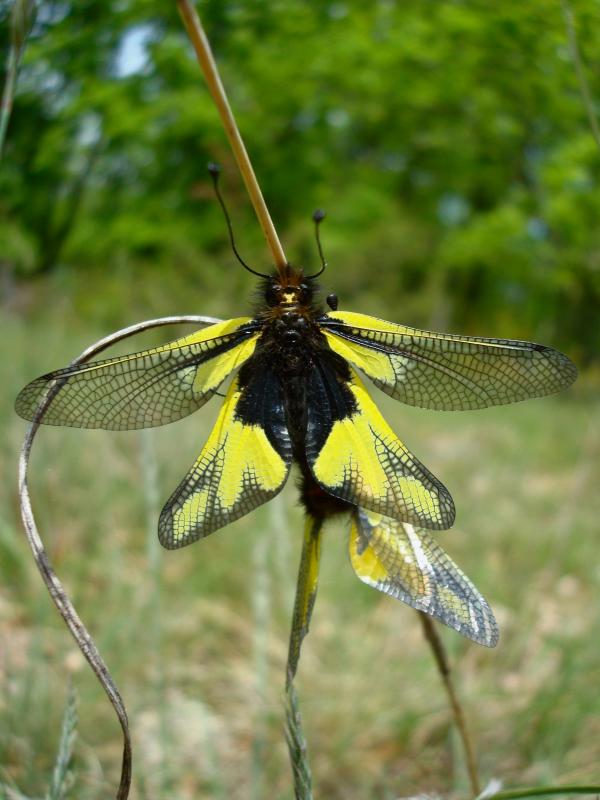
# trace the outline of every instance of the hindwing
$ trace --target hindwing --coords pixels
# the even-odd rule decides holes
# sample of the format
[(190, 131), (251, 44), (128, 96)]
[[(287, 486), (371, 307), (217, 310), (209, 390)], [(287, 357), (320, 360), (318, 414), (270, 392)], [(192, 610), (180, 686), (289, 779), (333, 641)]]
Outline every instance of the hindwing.
[(473, 641), (489, 647), (495, 646), (498, 640), (498, 627), (490, 606), (471, 582), (429, 534), (405, 523), (358, 509), (353, 515), (350, 539), (350, 558), (356, 574), (362, 581), (387, 594), (403, 601), (419, 611), (429, 614)]
[(356, 373), (350, 369), (347, 380), (336, 371), (330, 359), (323, 358), (315, 364), (308, 381), (306, 452), (308, 464), (315, 479), (325, 491), (354, 505), (430, 529), (447, 529), (453, 524), (455, 514), (453, 501), (447, 489), (416, 458), (397, 437), (382, 416)]
[(163, 508), (159, 522), (159, 539), (164, 546), (171, 549), (179, 548), (207, 535), (246, 514), (267, 501), (279, 492), (287, 479), (292, 459), (292, 448), (285, 420), (281, 387), (273, 372), (267, 366), (245, 370), (249, 377), (243, 386), (238, 375), (229, 389), (214, 427), (197, 461)]
[(46, 397), (48, 391), (57, 390), (43, 418), (44, 424), (115, 430), (126, 430), (160, 426), (177, 420), (193, 412), (206, 402), (230, 373), (240, 366), (253, 354), (258, 336), (250, 318), (238, 318), (211, 325), (192, 334), (161, 346), (136, 353), (65, 368), (45, 375), (28, 384), (18, 396), (15, 405), (17, 413), (27, 419), (33, 419), (39, 403)]
[(429, 332), (395, 324), (355, 312), (337, 311), (323, 316), (320, 323), (330, 346), (335, 352), (362, 370), (384, 392), (410, 405), (439, 410), (467, 410), (514, 402), (549, 394), (570, 386), (577, 374), (576, 367), (568, 357), (552, 348), (524, 341), (481, 338)]

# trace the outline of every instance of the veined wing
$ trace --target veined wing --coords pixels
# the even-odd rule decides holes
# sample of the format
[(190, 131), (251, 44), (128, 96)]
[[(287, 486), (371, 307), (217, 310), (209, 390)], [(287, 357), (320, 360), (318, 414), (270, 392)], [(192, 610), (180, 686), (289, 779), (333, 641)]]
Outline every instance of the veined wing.
[(429, 534), (410, 525), (357, 508), (353, 516), (350, 538), (350, 558), (357, 576), (365, 583), (434, 617), (473, 641), (489, 647), (495, 646), (498, 640), (498, 627), (490, 606), (471, 582)]
[(253, 354), (258, 335), (249, 318), (238, 318), (211, 325), (192, 334), (161, 346), (132, 354), (65, 368), (45, 375), (28, 384), (17, 397), (15, 407), (18, 414), (26, 419), (33, 419), (37, 408), (49, 389), (60, 386), (43, 418), (44, 424), (115, 430), (136, 429), (163, 425), (179, 419), (193, 412), (207, 401), (226, 377)]
[(338, 311), (324, 316), (320, 324), (332, 349), (366, 373), (380, 389), (393, 397), (411, 405), (438, 410), (467, 410), (514, 402), (549, 394), (568, 387), (576, 378), (577, 369), (569, 358), (555, 349), (538, 344), (514, 340), (490, 339), (429, 332), (399, 325), (358, 313)]
[(418, 461), (395, 435), (371, 399), (358, 375), (351, 369), (347, 382), (340, 377), (324, 357), (315, 365), (308, 382), (306, 453), (308, 463), (315, 479), (327, 492), (357, 506), (430, 529), (447, 529), (453, 524), (455, 513), (453, 501), (447, 489)]
[(197, 461), (163, 508), (159, 522), (159, 540), (167, 549), (176, 549), (208, 535), (266, 502), (280, 491), (288, 476), (292, 458), (292, 448), (286, 425), (281, 388), (273, 373), (267, 368), (257, 367), (249, 372), (251, 378), (241, 387), (239, 375), (234, 380), (224, 401), (217, 421)]

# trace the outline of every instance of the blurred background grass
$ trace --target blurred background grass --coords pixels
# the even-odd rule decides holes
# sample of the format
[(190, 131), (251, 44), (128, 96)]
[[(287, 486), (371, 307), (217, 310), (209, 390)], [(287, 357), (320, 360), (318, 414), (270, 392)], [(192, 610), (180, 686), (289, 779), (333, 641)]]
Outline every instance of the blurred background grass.
[[(330, 213), (322, 236), (331, 265), (323, 283), (349, 308), (420, 326), (485, 335), (530, 338), (563, 348), (584, 370), (579, 382), (567, 395), (479, 413), (437, 414), (399, 406), (378, 393), (378, 400), (395, 429), (451, 490), (459, 507), (456, 529), (439, 535), (447, 549), (492, 603), (502, 628), (498, 649), (487, 652), (444, 630), (479, 751), (482, 775), (517, 784), (598, 780), (600, 730), (597, 641), (599, 636), (597, 535), (600, 431), (597, 379), (600, 332), (600, 159), (580, 97), (559, 2), (402, 2), (213, 2), (199, 5), (269, 205), (291, 260), (316, 264), (310, 213), (319, 204)], [(1, 448), (0, 473), (0, 778), (35, 796), (48, 785), (70, 673), (81, 696), (74, 797), (105, 798), (113, 792), (120, 753), (117, 725), (40, 584), (21, 532), (16, 491), (16, 458), (25, 427), (12, 412), (13, 396), (32, 377), (62, 365), (100, 335), (139, 319), (179, 312), (236, 316), (248, 310), (254, 285), (228, 252), (223, 224), (204, 172), (207, 160), (220, 159), (240, 246), (247, 260), (264, 269), (265, 249), (174, 8), (133, 0), (112, 3), (42, 2), (23, 65), (0, 181)], [(189, 549), (162, 553), (155, 534), (157, 512), (198, 452), (218, 407), (215, 400), (204, 411), (163, 430), (126, 434), (49, 429), (40, 436), (33, 459), (33, 496), (53, 560), (121, 686), (133, 721), (137, 798), (288, 798), (291, 792), (280, 705), (289, 622), (302, 525), (292, 482), (275, 502)], [(467, 790), (446, 702), (414, 612), (360, 584), (348, 564), (346, 527), (340, 522), (326, 534), (321, 590), (300, 670), (299, 687), (318, 796), (329, 798), (391, 798), (421, 791)], [(600, 98), (600, 12), (596, 0), (580, 0), (573, 8), (592, 95)], [(142, 336), (135, 348), (166, 339), (164, 332)]]

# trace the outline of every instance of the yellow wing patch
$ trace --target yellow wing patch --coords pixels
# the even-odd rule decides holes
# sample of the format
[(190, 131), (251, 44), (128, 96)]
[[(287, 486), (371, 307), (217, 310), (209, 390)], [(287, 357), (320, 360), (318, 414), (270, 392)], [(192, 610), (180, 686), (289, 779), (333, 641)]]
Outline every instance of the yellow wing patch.
[[(218, 338), (229, 334), (237, 332), (240, 327), (253, 321), (251, 317), (238, 317), (209, 325), (190, 334), (162, 345), (157, 346), (152, 352), (156, 352), (167, 351), (178, 347), (203, 343), (209, 344)], [(123, 356), (124, 360), (132, 357), (130, 356)]]
[(491, 608), (471, 582), (429, 534), (410, 525), (358, 508), (353, 517), (350, 538), (350, 556), (352, 565), (357, 575), (363, 582), (436, 618), (468, 638), (489, 647), (495, 646), (498, 639), (498, 628)]
[(332, 350), (360, 369), (372, 379), (377, 379), (382, 382), (389, 383), (395, 381), (396, 377), (388, 353), (381, 353), (374, 349), (366, 347), (355, 342), (346, 340), (325, 330), (325, 336)]
[(313, 390), (309, 403), (308, 416), (309, 421), (307, 455), (312, 472), (317, 481), (326, 491), (353, 504), (403, 521), (410, 522), (432, 529), (446, 529), (454, 522), (454, 506), (449, 492), (410, 452), (397, 437), (382, 416), (355, 372), (351, 370), (351, 381), (344, 385), (342, 396), (346, 398), (345, 414), (340, 412), (339, 401), (327, 420), (325, 412), (312, 409), (313, 402), (324, 406), (332, 392), (327, 386), (319, 393), (318, 389)]
[[(254, 353), (257, 336), (245, 340), (236, 347), (221, 354), (218, 358), (210, 359), (195, 368), (190, 368), (191, 387), (194, 392), (201, 393), (216, 389), (226, 379), (228, 375), (240, 366)], [(211, 341), (235, 332), (243, 325), (251, 321), (250, 317), (242, 317), (215, 324), (163, 347), (157, 350), (170, 349), (176, 347), (197, 345), (201, 343), (210, 350)]]
[(269, 419), (269, 424), (258, 421), (250, 423), (239, 415), (240, 403), (244, 393), (237, 378), (232, 384), (224, 401), (217, 421), (197, 461), (165, 506), (159, 519), (159, 539), (164, 546), (170, 549), (179, 548), (207, 535), (246, 514), (267, 501), (281, 490), (287, 478), (291, 461), (291, 450), (288, 443), (287, 432), (282, 426), (283, 410), (273, 397), (276, 419)]
[(332, 320), (339, 320), (349, 327), (366, 331), (383, 332), (395, 334), (408, 331), (409, 328), (368, 315), (356, 312), (346, 311), (335, 311), (325, 315)]
[(465, 410), (482, 408), (546, 395), (569, 386), (576, 377), (577, 370), (569, 358), (552, 348), (533, 343), (514, 340), (491, 339), (430, 332), (399, 325), (358, 313), (336, 311), (322, 318), (321, 327), (332, 350), (364, 371), (378, 387), (395, 398), (412, 405), (439, 410)]

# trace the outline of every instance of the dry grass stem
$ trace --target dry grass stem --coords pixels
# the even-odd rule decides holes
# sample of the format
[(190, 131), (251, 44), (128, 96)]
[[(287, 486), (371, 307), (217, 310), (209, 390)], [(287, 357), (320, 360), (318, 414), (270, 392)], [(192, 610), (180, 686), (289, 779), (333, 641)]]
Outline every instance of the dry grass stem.
[(586, 111), (593, 136), (598, 147), (600, 150), (600, 130), (592, 97), (585, 72), (585, 68), (578, 44), (573, 10), (568, 0), (562, 0), (562, 9), (565, 20), (570, 51), (575, 67), (579, 88)]
[(481, 790), (474, 751), (462, 707), (453, 683), (450, 665), (443, 643), (436, 629), (433, 619), (425, 613), (417, 611), (423, 627), (424, 635), (432, 650), (437, 667), (447, 693), (456, 726), (460, 736), (464, 751), (466, 765), (472, 792), (474, 796), (478, 796)]

